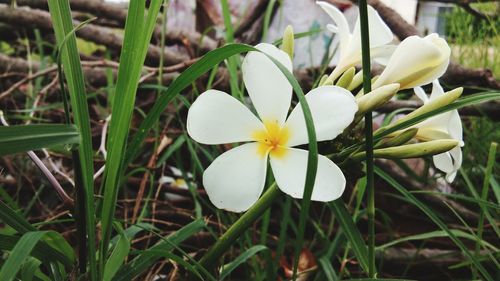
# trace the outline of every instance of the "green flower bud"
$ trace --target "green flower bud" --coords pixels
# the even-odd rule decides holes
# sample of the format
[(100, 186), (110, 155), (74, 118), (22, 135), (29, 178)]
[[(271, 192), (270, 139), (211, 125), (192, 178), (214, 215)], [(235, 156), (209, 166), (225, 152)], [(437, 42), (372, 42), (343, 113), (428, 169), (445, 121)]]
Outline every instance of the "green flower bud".
[(424, 114), (440, 108), (449, 105), (460, 97), (463, 91), (462, 86), (446, 93), (432, 100), (410, 113), (404, 117), (395, 122), (393, 125), (399, 124), (410, 119), (420, 116)]
[(386, 85), (376, 89), (371, 92), (360, 97), (356, 98), (358, 105), (358, 111), (356, 115), (360, 116), (367, 112), (375, 109), (386, 103), (396, 94), (399, 89), (399, 84), (396, 83), (392, 84)]
[(411, 128), (406, 130), (401, 132), (402, 131), (399, 132), (393, 137), (380, 143), (375, 148), (392, 147), (399, 146), (406, 143), (416, 136), (419, 129), (417, 128)]
[(294, 34), (293, 29), (291, 25), (289, 25), (285, 28), (283, 38), (281, 49), (287, 53), (293, 61), (294, 53)]
[(333, 84), (328, 78), (328, 74), (327, 76), (326, 74), (322, 76), (319, 82), (319, 86), (333, 85)]
[[(375, 158), (396, 159), (417, 158), (435, 155), (443, 153), (448, 151), (459, 145), (459, 141), (451, 139), (444, 139), (442, 140), (436, 140), (427, 142), (390, 147), (386, 148), (376, 149), (373, 152)], [(363, 160), (366, 156), (366, 152), (361, 152), (352, 156), (351, 158), (358, 161)]]
[(344, 72), (335, 85), (343, 88), (347, 88), (350, 84), (352, 81), (355, 74), (355, 67), (351, 67), (351, 68)]
[(363, 80), (363, 75), (362, 71), (360, 71), (356, 73), (347, 89), (350, 91), (354, 90), (354, 89), (359, 87), (362, 84)]

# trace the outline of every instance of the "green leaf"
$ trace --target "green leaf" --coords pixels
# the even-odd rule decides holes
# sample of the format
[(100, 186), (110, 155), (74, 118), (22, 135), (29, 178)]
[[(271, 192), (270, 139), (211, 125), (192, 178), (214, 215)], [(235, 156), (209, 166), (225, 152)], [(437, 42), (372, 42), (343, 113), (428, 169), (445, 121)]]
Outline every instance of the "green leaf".
[[(43, 241), (36, 245), (31, 254), (34, 257), (47, 264), (51, 261), (56, 261), (60, 262), (67, 268), (71, 268), (73, 265), (73, 261), (60, 252), (55, 250)], [(19, 241), (20, 237), (16, 236), (6, 235), (0, 234), (0, 250), (11, 251), (17, 242)]]
[(160, 241), (149, 249), (144, 251), (133, 259), (133, 260), (123, 266), (114, 277), (112, 280), (117, 281), (125, 281), (132, 280), (137, 276), (146, 270), (157, 261), (160, 257), (156, 252), (168, 252), (188, 238), (198, 232), (205, 227), (205, 223), (201, 220), (196, 220), (185, 226), (163, 240)]
[(26, 219), (13, 210), (7, 205), (2, 201), (0, 201), (0, 220), (11, 227), (18, 232), (22, 234), (23, 234), (30, 231), (37, 231), (37, 229), (30, 224)]
[(240, 265), (259, 252), (263, 250), (267, 250), (268, 249), (266, 246), (262, 245), (256, 245), (248, 249), (231, 262), (223, 266), (220, 273), (219, 280), (222, 280), (228, 276), (235, 269)]
[(78, 144), (80, 140), (78, 131), (73, 125), (45, 124), (43, 125), (31, 125), (5, 126), (0, 127), (0, 156), (50, 147), (67, 144)]
[(344, 202), (340, 200), (337, 200), (330, 203), (331, 208), (339, 222), (342, 229), (351, 246), (363, 269), (368, 273), (368, 254), (367, 249), (362, 236), (352, 219), (352, 218), (346, 208)]
[(83, 185), (76, 188), (83, 189), (84, 198), (81, 198), (82, 204), (85, 208), (84, 213), (80, 215), (85, 218), (87, 242), (87, 249), (80, 249), (83, 251), (87, 250), (88, 254), (90, 276), (90, 280), (98, 280), (95, 244), (96, 246), (95, 229), (96, 227), (94, 209), (94, 191), (93, 176), (94, 172), (93, 163), (93, 156), (92, 137), (90, 125), (90, 120), (83, 71), (76, 42), (70, 8), (68, 0), (48, 0), (48, 5), (56, 38), (58, 45), (58, 54), (61, 59), (69, 93), (74, 122), (79, 132), (81, 138), (81, 142), (78, 148), (78, 159), (73, 159), (78, 163), (74, 166), (80, 170), (78, 179)]
[(472, 254), (462, 242), (431, 209), (417, 199), (414, 195), (409, 192), (394, 179), (389, 175), (383, 171), (379, 167), (375, 167), (375, 171), (378, 175), (399, 192), (413, 204), (426, 214), (440, 229), (446, 232), (451, 240), (462, 250), (463, 254), (467, 257), (483, 276), (487, 281), (493, 281), (493, 279), (486, 269), (482, 266), (480, 262)]
[(100, 244), (100, 260), (99, 265), (101, 273), (106, 259), (109, 241), (111, 236), (113, 219), (115, 211), (122, 171), (122, 167), (132, 114), (134, 107), (135, 96), (137, 89), (142, 68), (152, 34), (161, 5), (164, 1), (151, 1), (146, 17), (146, 1), (130, 1), (125, 27), (124, 41), (120, 56), (120, 61), (117, 78), (115, 93), (112, 106), (112, 115), (109, 128), (108, 141), (107, 145), (108, 151), (106, 162), (104, 190), (101, 214), (102, 236), (102, 240)]
[(0, 280), (4, 281), (8, 281), (13, 280), (16, 276), (22, 265), (28, 257), (33, 249), (39, 241), (47, 232), (41, 231), (35, 231), (33, 232), (28, 232), (23, 235), (16, 244), (10, 253), (9, 256), (3, 265), (0, 271)]
[(105, 265), (103, 277), (103, 281), (108, 281), (112, 279), (123, 263), (125, 258), (128, 256), (130, 249), (130, 241), (126, 234), (119, 223), (115, 223), (115, 227), (119, 234), (119, 238), (115, 245), (114, 249), (107, 261)]
[[(74, 252), (71, 247), (61, 235), (52, 231), (47, 232), (43, 242), (38, 245), (40, 249), (37, 253), (46, 258), (41, 261), (59, 261), (67, 268), (71, 268), (75, 262)], [(21, 234), (24, 234), (30, 232), (36, 232), (37, 229), (27, 222), (23, 217), (7, 206), (4, 202), (0, 201), (0, 220)], [(0, 242), (0, 248), (10, 249), (17, 241), (18, 237), (2, 235)]]
[(326, 280), (331, 281), (339, 280), (334, 270), (330, 261), (325, 257), (321, 257), (319, 260), (319, 263), (321, 267), (323, 270), (324, 275), (326, 276)]
[[(438, 231), (433, 231), (425, 233), (413, 235), (405, 237), (400, 238), (387, 243), (376, 247), (376, 251), (382, 251), (389, 247), (405, 242), (417, 240), (424, 240), (439, 237), (449, 237), (448, 232), (441, 230), (436, 230)], [(478, 238), (475, 236), (460, 230), (451, 229), (450, 231), (457, 237), (468, 239), (475, 242)], [(489, 248), (494, 251), (500, 251), (495, 246), (483, 240), (480, 241), (482, 245)]]
[(31, 281), (36, 273), (41, 263), (38, 259), (32, 258), (28, 258), (26, 262), (22, 265), (21, 272), (21, 280), (26, 281)]

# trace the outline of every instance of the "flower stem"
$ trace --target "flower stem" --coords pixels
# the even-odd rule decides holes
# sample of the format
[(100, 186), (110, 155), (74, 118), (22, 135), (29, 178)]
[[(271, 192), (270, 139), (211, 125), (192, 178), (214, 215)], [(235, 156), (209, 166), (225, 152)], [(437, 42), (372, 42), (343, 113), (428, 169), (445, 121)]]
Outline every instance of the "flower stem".
[(216, 262), (242, 234), (246, 230), (270, 207), (275, 198), (276, 198), (282, 193), (277, 187), (276, 183), (273, 183), (259, 200), (245, 213), (224, 233), (200, 260), (199, 265), (207, 269), (213, 268)]
[[(375, 278), (376, 274), (374, 249), (375, 251), (375, 229), (374, 225), (375, 215), (374, 179), (373, 145), (373, 127), (372, 112), (368, 111), (365, 115), (366, 162), (367, 184), (366, 182), (367, 196), (367, 211), (369, 228), (368, 247), (368, 274), (370, 278)], [(363, 89), (365, 94), (371, 92), (371, 76), (369, 32), (368, 22), (367, 1), (365, 0), (359, 0), (359, 11), (361, 35), (362, 58), (363, 78)]]

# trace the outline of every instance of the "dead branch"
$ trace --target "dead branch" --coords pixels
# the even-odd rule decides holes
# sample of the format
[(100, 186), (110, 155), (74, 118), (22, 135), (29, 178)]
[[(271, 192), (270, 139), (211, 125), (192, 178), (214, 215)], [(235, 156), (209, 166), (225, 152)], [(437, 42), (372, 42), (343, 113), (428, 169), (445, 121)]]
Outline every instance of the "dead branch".
[[(116, 79), (117, 71), (117, 63), (106, 61), (95, 61), (89, 62), (83, 61), (82, 64), (86, 82), (90, 85), (97, 88), (108, 84), (106, 68), (112, 68), (113, 77)], [(25, 76), (29, 72), (30, 66), (27, 60), (11, 57), (0, 53), (0, 73), (24, 73)], [(50, 66), (40, 71), (40, 66), (38, 62), (31, 62), (31, 69), (33, 74), (22, 79), (23, 83), (15, 83), (16, 87), (17, 87), (32, 79), (45, 75), (55, 75), (57, 68), (54, 66)], [(172, 82), (174, 78), (178, 75), (178, 71), (188, 66), (197, 60), (189, 60), (185, 62), (165, 68), (162, 83), (166, 85)], [(144, 80), (143, 83), (157, 83), (157, 76)], [(153, 73), (157, 72), (158, 68), (143, 68), (150, 73)], [(10, 90), (6, 90), (11, 92), (15, 89)], [(2, 92), (1, 97), (5, 96)]]
[[(463, 85), (484, 87), (494, 89), (500, 89), (500, 81), (496, 80), (491, 71), (487, 69), (472, 69), (466, 68), (454, 62), (450, 62), (450, 65), (447, 71), (441, 79), (446, 83), (452, 85)], [(377, 10), (380, 15), (398, 38), (402, 40), (409, 36), (420, 35), (417, 29), (412, 25), (407, 22), (395, 11), (378, 0), (368, 0), (369, 4)]]
[[(435, 249), (428, 248), (420, 249), (415, 249), (395, 247), (388, 248), (382, 252), (378, 252), (377, 257), (387, 262), (398, 264), (416, 263), (421, 264), (426, 264), (430, 262), (439, 266), (447, 266), (457, 264), (467, 260), (467, 257), (460, 251), (453, 250)], [(481, 251), (481, 255), (488, 255), (487, 251)]]
[[(49, 13), (41, 10), (32, 9), (28, 7), (22, 7), (13, 9), (4, 4), (0, 4), (0, 21), (32, 28), (38, 28), (48, 30), (52, 30), (52, 22)], [(77, 36), (95, 43), (103, 45), (117, 51), (121, 50), (123, 42), (123, 37), (112, 31), (111, 29), (91, 24), (88, 24), (76, 32)], [(188, 59), (188, 57), (178, 52), (175, 52), (165, 47), (163, 56), (165, 65), (170, 65), (180, 63)], [(157, 65), (161, 57), (161, 48), (150, 44), (147, 55), (147, 58)], [(75, 25), (79, 24), (79, 22), (75, 21)]]
[[(102, 1), (92, 0), (71, 0), (70, 4), (73, 11), (79, 11), (89, 13), (97, 17), (115, 21), (122, 26), (125, 24), (127, 13), (126, 9), (113, 5), (107, 4)], [(216, 48), (218, 43), (212, 39), (197, 32), (186, 32), (175, 30), (167, 30), (166, 35), (166, 41), (169, 42), (179, 44), (183, 44), (187, 41), (190, 47), (201, 50), (203, 52), (207, 52)], [(39, 9), (48, 10), (47, 1), (45, 0), (17, 0), (17, 4), (20, 6), (28, 6)], [(160, 38), (161, 28), (157, 26), (154, 32), (154, 38)], [(10, 3), (10, 0), (0, 0), (0, 3)]]

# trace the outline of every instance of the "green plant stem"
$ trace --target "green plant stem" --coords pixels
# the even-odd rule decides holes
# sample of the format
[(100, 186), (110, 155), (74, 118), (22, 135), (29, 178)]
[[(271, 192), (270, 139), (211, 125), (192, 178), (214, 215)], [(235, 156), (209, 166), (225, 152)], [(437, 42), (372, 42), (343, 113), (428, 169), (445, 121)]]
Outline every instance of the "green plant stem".
[[(367, 209), (369, 234), (368, 241), (368, 274), (370, 278), (375, 278), (376, 273), (375, 266), (375, 227), (374, 223), (375, 217), (374, 177), (373, 146), (373, 130), (372, 126), (373, 122), (372, 117), (372, 112), (370, 111), (365, 114), (365, 137), (366, 141), (365, 145), (366, 155), (366, 165), (367, 183), (366, 187), (367, 193)], [(369, 32), (368, 22), (367, 1), (365, 0), (359, 0), (359, 11), (361, 35), (362, 58), (363, 78), (363, 88), (365, 94), (371, 92), (371, 76)]]
[(282, 192), (277, 187), (276, 183), (273, 183), (267, 190), (261, 198), (245, 213), (224, 233), (202, 258), (199, 263), (202, 267), (209, 269), (213, 268), (216, 262), (226, 251), (241, 235), (245, 231), (269, 208), (272, 203)]

